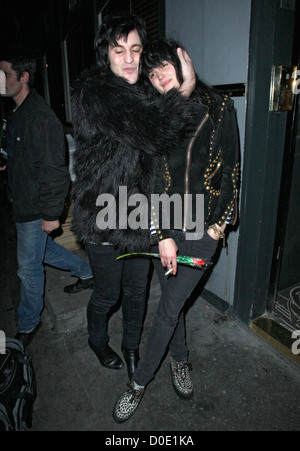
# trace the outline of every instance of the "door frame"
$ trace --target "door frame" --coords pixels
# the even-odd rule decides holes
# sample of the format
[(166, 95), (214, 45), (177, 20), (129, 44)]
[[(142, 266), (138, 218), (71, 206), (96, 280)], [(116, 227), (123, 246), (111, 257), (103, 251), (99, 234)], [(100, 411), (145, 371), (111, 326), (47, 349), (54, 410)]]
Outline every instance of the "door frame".
[(233, 309), (233, 315), (248, 324), (253, 320), (264, 314), (267, 308), (277, 227), (277, 222), (280, 194), (280, 183), (284, 159), (288, 120), (288, 112), (269, 112), (269, 104), (272, 66), (277, 65), (291, 65), (294, 36), (294, 28), (296, 11), (283, 9), (278, 0), (252, 0), (251, 7), (251, 14), (246, 122), (245, 133), (244, 162), (242, 176), (240, 218), (240, 229)]
[[(277, 295), (281, 270), (284, 247), (289, 210), (285, 207), (290, 204), (290, 199), (292, 183), (293, 168), (296, 149), (296, 145), (300, 116), (300, 95), (296, 95), (292, 111), (288, 112), (287, 128), (285, 148), (279, 202), (276, 231), (272, 264), (270, 283), (268, 294), (267, 310), (272, 313)], [(296, 14), (296, 20), (294, 42), (293, 49), (292, 64), (297, 65), (300, 69), (300, 6), (298, 1), (298, 10)]]

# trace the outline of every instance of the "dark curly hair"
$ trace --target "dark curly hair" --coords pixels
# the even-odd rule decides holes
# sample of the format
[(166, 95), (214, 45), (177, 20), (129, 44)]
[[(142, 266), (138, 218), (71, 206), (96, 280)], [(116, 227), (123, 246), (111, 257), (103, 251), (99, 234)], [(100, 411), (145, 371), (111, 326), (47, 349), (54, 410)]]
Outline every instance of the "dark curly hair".
[(130, 32), (134, 30), (137, 30), (143, 46), (145, 46), (147, 38), (146, 25), (143, 19), (133, 14), (119, 14), (121, 15), (106, 16), (103, 21), (95, 40), (94, 46), (97, 57), (97, 64), (100, 68), (104, 69), (108, 67), (108, 46), (111, 45), (117, 46), (117, 41), (121, 38), (127, 39)]
[(36, 57), (32, 54), (26, 49), (19, 47), (11, 48), (4, 50), (0, 52), (0, 61), (5, 61), (11, 64), (11, 68), (16, 72), (18, 82), (22, 76), (24, 72), (28, 72), (29, 78), (28, 85), (33, 86), (35, 78), (37, 67), (37, 62)]
[[(147, 92), (149, 96), (153, 96), (157, 94), (157, 92), (149, 80), (149, 75), (152, 70), (160, 66), (166, 60), (174, 66), (179, 83), (183, 84), (183, 78), (181, 64), (177, 52), (178, 47), (185, 49), (180, 43), (172, 39), (166, 39), (158, 38), (160, 39), (155, 39), (148, 42), (145, 48), (141, 59), (142, 69), (142, 78)], [(203, 82), (197, 77), (197, 82), (196, 87), (190, 98), (196, 102), (200, 102), (209, 107), (210, 113), (213, 118), (215, 117), (215, 99), (214, 90)]]

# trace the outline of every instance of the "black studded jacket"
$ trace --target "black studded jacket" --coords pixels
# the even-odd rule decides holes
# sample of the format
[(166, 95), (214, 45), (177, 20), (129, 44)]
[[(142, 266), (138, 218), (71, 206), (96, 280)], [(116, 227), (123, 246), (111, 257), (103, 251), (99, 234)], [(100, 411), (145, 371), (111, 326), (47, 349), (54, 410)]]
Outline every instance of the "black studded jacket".
[[(214, 118), (210, 115), (208, 107), (199, 103), (198, 126), (192, 139), (186, 139), (181, 150), (177, 150), (170, 154), (158, 170), (156, 182), (156, 191), (159, 195), (165, 192), (171, 197), (179, 194), (182, 200), (182, 222), (178, 221), (173, 210), (173, 205), (170, 201), (169, 212), (163, 211), (163, 204), (160, 204), (160, 211), (155, 214), (153, 218), (159, 240), (171, 238), (174, 230), (180, 230), (186, 232), (193, 232), (194, 228), (190, 228), (188, 214), (192, 213), (193, 222), (197, 221), (196, 210), (196, 194), (203, 194), (204, 202), (204, 229), (207, 230), (212, 224), (235, 224), (238, 216), (237, 203), (239, 172), (239, 137), (236, 116), (233, 101), (227, 96), (223, 97), (214, 92), (215, 110)], [(188, 211), (184, 195), (190, 195), (193, 208)], [(169, 214), (170, 227), (166, 228), (162, 222), (162, 217), (166, 218), (166, 214)]]

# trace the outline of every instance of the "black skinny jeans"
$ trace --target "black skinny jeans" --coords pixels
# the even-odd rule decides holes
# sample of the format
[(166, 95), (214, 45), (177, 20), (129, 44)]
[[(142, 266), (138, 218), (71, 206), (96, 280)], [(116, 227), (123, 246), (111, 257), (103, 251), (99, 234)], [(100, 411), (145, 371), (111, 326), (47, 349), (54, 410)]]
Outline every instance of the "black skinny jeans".
[[(161, 264), (160, 260), (154, 262), (160, 281), (162, 289), (162, 294), (154, 319), (153, 325), (145, 348), (141, 359), (134, 375), (134, 381), (141, 386), (147, 385), (153, 377), (169, 345), (171, 355), (176, 361), (181, 362), (187, 361), (188, 355), (188, 350), (185, 335), (185, 322), (183, 310), (186, 301), (190, 296), (205, 272), (205, 271), (179, 264), (177, 275), (168, 279), (164, 276), (165, 271)], [(200, 241), (185, 241), (178, 244), (179, 251), (179, 255), (189, 256), (203, 258), (210, 260), (214, 254), (216, 250), (218, 242), (211, 238), (206, 231), (203, 237)]]
[(112, 308), (120, 299), (121, 290), (123, 289), (123, 301), (122, 305), (123, 313), (123, 337), (122, 346), (130, 350), (138, 350), (146, 305), (146, 298), (148, 282), (148, 276), (150, 264), (150, 260), (146, 258), (132, 258), (116, 262), (116, 258), (120, 256), (120, 251), (109, 245), (96, 245), (89, 243), (86, 246), (87, 253), (94, 278), (94, 289), (87, 308), (88, 330), (91, 342), (97, 346), (103, 347), (108, 343), (109, 339), (107, 331), (107, 315)]

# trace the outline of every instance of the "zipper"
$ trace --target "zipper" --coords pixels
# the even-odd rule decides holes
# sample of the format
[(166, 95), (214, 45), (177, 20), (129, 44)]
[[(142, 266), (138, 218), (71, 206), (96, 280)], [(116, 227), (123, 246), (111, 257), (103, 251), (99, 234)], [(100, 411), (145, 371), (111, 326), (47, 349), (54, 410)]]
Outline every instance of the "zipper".
[[(206, 123), (209, 117), (209, 116), (208, 112), (205, 117), (202, 120), (197, 129), (195, 134), (191, 140), (188, 147), (187, 154), (187, 159), (185, 175), (185, 195), (189, 195), (189, 172), (191, 163), (192, 149), (196, 139), (205, 123)], [(184, 209), (184, 218), (183, 231), (186, 232), (187, 230), (187, 214), (189, 206), (188, 198), (189, 197), (185, 196)]]

